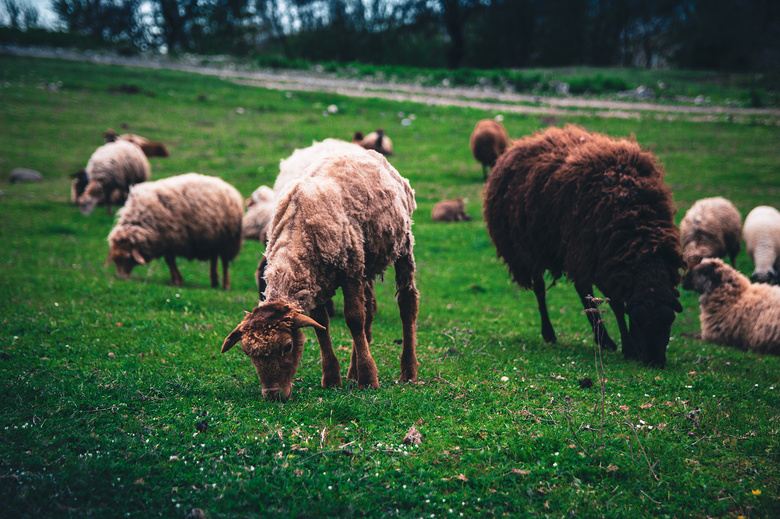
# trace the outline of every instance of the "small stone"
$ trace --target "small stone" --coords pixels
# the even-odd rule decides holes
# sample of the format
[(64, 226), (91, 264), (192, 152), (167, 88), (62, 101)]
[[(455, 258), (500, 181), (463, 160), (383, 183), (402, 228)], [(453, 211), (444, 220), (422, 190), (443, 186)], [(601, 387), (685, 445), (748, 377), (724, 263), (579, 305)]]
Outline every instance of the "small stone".
[(19, 183), (40, 182), (43, 180), (43, 176), (37, 171), (29, 169), (23, 168), (15, 168), (11, 173), (9, 179), (10, 183), (14, 184)]

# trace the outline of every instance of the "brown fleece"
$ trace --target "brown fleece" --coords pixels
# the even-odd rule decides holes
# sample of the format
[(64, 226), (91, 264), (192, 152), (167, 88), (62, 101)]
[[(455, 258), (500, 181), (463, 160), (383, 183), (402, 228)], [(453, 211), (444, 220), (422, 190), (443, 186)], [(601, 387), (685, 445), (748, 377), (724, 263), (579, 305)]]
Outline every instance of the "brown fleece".
[(83, 191), (78, 197), (78, 204), (83, 214), (89, 214), (96, 205), (105, 205), (110, 209), (111, 205), (122, 205), (127, 197), (131, 185), (147, 181), (151, 173), (149, 162), (139, 147), (123, 140), (102, 145), (91, 156), (86, 167), (87, 183)]
[(469, 145), (475, 160), (481, 163), (483, 167), (483, 177), (487, 179), (487, 173), (495, 164), (499, 156), (501, 156), (511, 144), (509, 137), (506, 130), (502, 124), (492, 119), (484, 119), (478, 121), (470, 137)]
[(164, 144), (158, 141), (151, 141), (141, 136), (133, 134), (126, 134), (118, 135), (112, 128), (103, 133), (106, 143), (114, 142), (118, 140), (123, 140), (134, 144), (140, 147), (146, 156), (150, 158), (165, 158), (169, 157), (169, 153)]
[(741, 230), (741, 215), (734, 205), (723, 197), (713, 197), (697, 200), (686, 213), (680, 225), (680, 235), (683, 254), (689, 269), (696, 265), (703, 259), (709, 257), (723, 258), (728, 255), (733, 266), (735, 263), (736, 257), (740, 250)]
[(463, 199), (453, 199), (451, 200), (443, 200), (437, 203), (434, 207), (431, 214), (432, 220), (438, 222), (446, 222), (469, 221), (473, 219), (465, 212), (465, 205)]

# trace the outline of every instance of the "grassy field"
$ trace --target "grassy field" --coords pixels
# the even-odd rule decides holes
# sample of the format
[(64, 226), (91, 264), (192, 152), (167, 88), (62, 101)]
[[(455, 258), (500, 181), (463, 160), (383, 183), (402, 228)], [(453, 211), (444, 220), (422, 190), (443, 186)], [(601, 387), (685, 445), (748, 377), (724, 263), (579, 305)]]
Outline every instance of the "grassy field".
[[(192, 74), (0, 56), (0, 517), (20, 517), (224, 517), (776, 517), (780, 515), (780, 361), (700, 342), (697, 295), (683, 292), (664, 371), (647, 369), (607, 352), (599, 369), (591, 333), (572, 285), (562, 281), (549, 291), (548, 301), (559, 341), (553, 345), (542, 343), (534, 295), (519, 290), (496, 255), (481, 218), (482, 173), (466, 144), (475, 121), (495, 113), (311, 93), (268, 91)], [(415, 238), (420, 293), (419, 338), (420, 382), (398, 386), (400, 326), (391, 272), (376, 286), (379, 303), (372, 348), (382, 386), (380, 390), (321, 389), (318, 346), (308, 343), (290, 402), (265, 403), (249, 360), (236, 349), (220, 355), (222, 340), (258, 300), (253, 275), (263, 246), (248, 241), (233, 266), (231, 291), (210, 289), (206, 263), (179, 261), (185, 286), (171, 287), (167, 268), (161, 259), (121, 280), (106, 266), (107, 236), (115, 221), (100, 208), (87, 218), (69, 203), (70, 173), (84, 166), (108, 127), (166, 142), (172, 157), (152, 160), (154, 179), (194, 171), (226, 178), (246, 196), (259, 184), (273, 184), (280, 158), (323, 137), (349, 138), (354, 130), (370, 131), (384, 126), (398, 154), (390, 160), (416, 189)], [(558, 118), (553, 124), (571, 122), (618, 137), (632, 135), (662, 158), (681, 215), (698, 198), (723, 194), (746, 215), (757, 204), (779, 205), (780, 193), (780, 128), (762, 125), (660, 121), (649, 115), (640, 120)], [(429, 214), (436, 200), (465, 197), (473, 223), (433, 224)], [(512, 136), (528, 135), (551, 121), (533, 116), (505, 115), (504, 123)], [(334, 345), (346, 371), (351, 340), (342, 317), (332, 322)], [(46, 177), (43, 183), (8, 185), (7, 174), (15, 167), (35, 168)], [(420, 446), (401, 443), (412, 425), (422, 433)], [(754, 266), (743, 251), (737, 260), (740, 270), (749, 274)], [(121, 85), (138, 85), (138, 95), (121, 94)], [(617, 337), (613, 315), (606, 314), (608, 329)], [(325, 116), (332, 103), (339, 112)]]

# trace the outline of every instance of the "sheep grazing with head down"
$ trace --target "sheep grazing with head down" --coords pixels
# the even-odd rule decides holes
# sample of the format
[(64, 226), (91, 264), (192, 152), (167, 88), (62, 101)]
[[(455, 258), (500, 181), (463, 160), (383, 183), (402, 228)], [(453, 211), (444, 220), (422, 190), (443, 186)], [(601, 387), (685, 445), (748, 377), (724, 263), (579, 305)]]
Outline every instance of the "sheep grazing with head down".
[(748, 278), (718, 259), (704, 259), (690, 271), (683, 283), (683, 287), (700, 293), (700, 316), (703, 340), (757, 353), (768, 353), (780, 355), (780, 288), (761, 283), (752, 285)]
[(266, 229), (272, 217), (276, 201), (276, 193), (269, 187), (264, 185), (257, 188), (245, 202), (247, 211), (243, 218), (242, 230), (244, 239), (250, 239), (265, 242), (266, 238)]
[(305, 338), (300, 328), (310, 326), (315, 328), (321, 351), (322, 387), (341, 386), (340, 368), (329, 335), (329, 319), (325, 306), (340, 286), (344, 296), (344, 317), (354, 341), (347, 378), (357, 380), (359, 387), (379, 388), (377, 368), (369, 349), (374, 303), (373, 279), (393, 263), (395, 270), (397, 297), (403, 329), (400, 381), (415, 381), (417, 377), (416, 338), (416, 320), (419, 298), (414, 279), (415, 266), (413, 252), (412, 213), (416, 207), (413, 191), (408, 182), (377, 152), (361, 150), (326, 156), (314, 162), (298, 180), (290, 182), (280, 194), (268, 236), (265, 298), (226, 338), (222, 347), (223, 354), (239, 342), (253, 364), (260, 380), (264, 398), (287, 400), (291, 394), (293, 377), (300, 363)]
[[(620, 330), (623, 354), (627, 358), (640, 360), (647, 365), (663, 367), (666, 361), (666, 350), (675, 313), (682, 311), (676, 290), (684, 264), (679, 243), (679, 233), (673, 222), (675, 210), (670, 190), (663, 182), (663, 172), (655, 156), (641, 149), (636, 142), (588, 132), (580, 127), (569, 125), (563, 128), (551, 128), (518, 141), (499, 159), (488, 178), (484, 194), (484, 216), (489, 233), (500, 257), (505, 260), (514, 279), (520, 286), (535, 291), (542, 322), (542, 336), (546, 342), (556, 342), (556, 337), (547, 312), (543, 274), (548, 270), (555, 281), (565, 272), (576, 288), (594, 332), (596, 344), (615, 351), (616, 345), (606, 332), (596, 304), (591, 297), (594, 284), (608, 298)], [(625, 325), (627, 312), (630, 326)]]
[(465, 212), (465, 205), (463, 199), (440, 200), (434, 207), (431, 214), (432, 220), (438, 222), (446, 222), (469, 221), (473, 219)]
[(183, 257), (187, 259), (210, 260), (211, 287), (218, 287), (217, 258), (222, 260), (223, 281), (221, 286), (226, 290), (230, 288), (229, 264), (237, 255), (241, 247), (241, 230), (243, 211), (242, 197), (236, 189), (221, 179), (194, 173), (190, 173), (134, 186), (116, 225), (108, 237), (110, 247), (107, 265), (114, 261), (119, 278), (128, 278), (135, 265), (144, 265), (157, 258), (163, 257), (169, 267), (172, 285), (182, 286), (183, 278), (176, 265), (176, 257)]
[(362, 132), (354, 132), (352, 143), (357, 144), (362, 147), (369, 150), (373, 150), (387, 156), (393, 156), (393, 147), (392, 142), (389, 137), (386, 136), (382, 128), (378, 128), (378, 129), (364, 137)]
[(722, 258), (728, 255), (732, 265), (735, 265), (736, 257), (740, 250), (741, 228), (741, 215), (734, 205), (723, 197), (713, 197), (696, 201), (686, 213), (680, 225), (680, 234), (683, 256), (689, 269), (698, 264), (702, 259), (710, 257)]
[[(124, 204), (131, 186), (148, 180), (151, 173), (150, 164), (140, 147), (129, 142), (120, 140), (102, 145), (92, 154), (85, 169), (76, 174), (71, 195), (76, 195), (80, 211), (85, 215), (89, 215), (97, 205), (104, 205), (107, 209), (107, 213), (111, 215), (111, 205), (120, 206)], [(82, 185), (84, 190), (79, 193)]]
[(483, 168), (483, 178), (486, 179), (489, 171), (495, 164), (497, 160), (506, 150), (511, 145), (511, 141), (505, 128), (501, 123), (492, 119), (484, 119), (478, 121), (470, 137), (470, 148), (475, 160), (481, 163)]
[(169, 157), (169, 153), (164, 144), (158, 141), (151, 141), (141, 136), (133, 134), (126, 134), (118, 135), (113, 129), (109, 129), (104, 134), (104, 138), (106, 143), (114, 142), (118, 140), (123, 140), (134, 144), (140, 147), (146, 156), (150, 158), (165, 158)]
[(775, 208), (768, 206), (758, 206), (749, 213), (745, 220), (742, 235), (745, 242), (747, 252), (753, 261), (755, 266), (754, 272), (751, 276), (751, 281), (774, 284), (778, 282), (778, 271), (780, 271), (780, 212)]

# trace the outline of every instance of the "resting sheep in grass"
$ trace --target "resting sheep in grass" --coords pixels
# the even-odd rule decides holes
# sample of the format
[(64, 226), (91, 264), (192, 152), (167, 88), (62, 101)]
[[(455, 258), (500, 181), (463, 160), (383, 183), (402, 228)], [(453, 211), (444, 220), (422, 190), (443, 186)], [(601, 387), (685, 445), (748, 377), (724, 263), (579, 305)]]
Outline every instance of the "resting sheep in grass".
[(689, 269), (698, 264), (702, 259), (710, 257), (722, 258), (728, 255), (732, 265), (735, 265), (736, 257), (740, 250), (741, 230), (741, 215), (731, 202), (721, 197), (713, 197), (696, 201), (686, 213), (680, 225), (680, 232), (683, 255)]
[(688, 273), (682, 286), (700, 293), (700, 316), (703, 340), (757, 353), (768, 353), (780, 355), (780, 288), (761, 283), (752, 285), (748, 278), (718, 259), (704, 259)]
[(470, 137), (470, 148), (475, 159), (482, 164), (483, 170), (483, 178), (486, 179), (489, 171), (495, 164), (498, 158), (504, 153), (511, 143), (507, 131), (501, 123), (492, 119), (485, 119), (478, 121)]
[(394, 263), (398, 303), (403, 329), (403, 345), (400, 381), (415, 381), (417, 377), (416, 338), (416, 320), (419, 296), (415, 286), (412, 225), (411, 215), (416, 207), (414, 193), (409, 184), (382, 156), (372, 151), (358, 150), (324, 157), (314, 162), (298, 180), (290, 182), (280, 194), (268, 236), (265, 298), (226, 338), (222, 347), (223, 354), (239, 342), (253, 364), (260, 380), (264, 398), (287, 400), (291, 394), (293, 377), (300, 363), (305, 338), (300, 328), (310, 326), (315, 328), (321, 351), (323, 387), (341, 385), (340, 369), (329, 335), (329, 319), (325, 306), (340, 286), (344, 295), (344, 317), (354, 341), (347, 378), (357, 380), (359, 387), (379, 388), (377, 368), (369, 349), (374, 302), (373, 279)]
[[(673, 222), (674, 207), (670, 190), (663, 182), (663, 173), (655, 156), (643, 150), (633, 141), (589, 133), (581, 127), (568, 125), (564, 128), (550, 128), (541, 133), (517, 141), (498, 161), (487, 180), (484, 196), (484, 216), (489, 233), (500, 257), (504, 258), (514, 279), (520, 286), (535, 291), (542, 322), (542, 336), (547, 343), (557, 341), (548, 316), (543, 275), (548, 270), (555, 281), (564, 274), (573, 281), (594, 331), (596, 344), (615, 351), (616, 346), (607, 333), (595, 303), (589, 299), (595, 284), (608, 299), (620, 329), (623, 355), (630, 359), (639, 359), (647, 365), (664, 367), (666, 359), (665, 352), (675, 314), (681, 311), (676, 288), (684, 264), (679, 243), (679, 233)], [(628, 314), (630, 327), (626, 326), (624, 313)]]
[(243, 218), (242, 230), (244, 239), (256, 240), (264, 243), (266, 239), (266, 229), (272, 217), (276, 201), (276, 193), (269, 186), (259, 186), (245, 202), (247, 211)]
[[(120, 206), (124, 204), (131, 186), (148, 180), (151, 173), (149, 161), (140, 148), (136, 145), (126, 141), (117, 141), (100, 146), (91, 156), (85, 169), (76, 174), (71, 195), (77, 194), (77, 203), (83, 215), (89, 215), (97, 205), (106, 205), (107, 213), (111, 215), (111, 205)], [(78, 193), (83, 185), (83, 192)]]
[(379, 128), (378, 129), (364, 137), (362, 132), (354, 132), (352, 143), (357, 144), (366, 149), (373, 150), (387, 156), (393, 156), (393, 147), (392, 142), (389, 137), (386, 136), (383, 129)]
[(134, 144), (140, 147), (146, 156), (150, 158), (158, 157), (159, 158), (165, 158), (169, 157), (169, 153), (164, 144), (158, 141), (151, 141), (141, 136), (133, 134), (126, 134), (118, 135), (113, 129), (109, 129), (104, 134), (105, 142), (107, 143), (114, 142), (118, 140), (123, 140)]
[(432, 210), (431, 217), (433, 221), (440, 222), (472, 221), (472, 218), (465, 211), (465, 205), (463, 199), (454, 199), (450, 200), (443, 200), (437, 203)]
[(778, 282), (778, 270), (780, 270), (780, 213), (777, 209), (767, 206), (760, 206), (753, 209), (746, 217), (742, 233), (748, 254), (754, 262), (755, 268), (750, 280), (757, 282), (774, 284)]
[(118, 222), (108, 237), (110, 248), (107, 265), (115, 261), (118, 277), (128, 278), (135, 265), (144, 265), (156, 258), (163, 257), (169, 268), (173, 285), (181, 286), (184, 280), (176, 265), (176, 257), (183, 257), (187, 259), (210, 260), (211, 287), (218, 287), (217, 259), (221, 258), (223, 275), (222, 287), (226, 290), (230, 289), (229, 264), (237, 255), (241, 246), (241, 230), (243, 211), (241, 194), (229, 184), (218, 178), (192, 173), (134, 186), (125, 206), (120, 212)]

